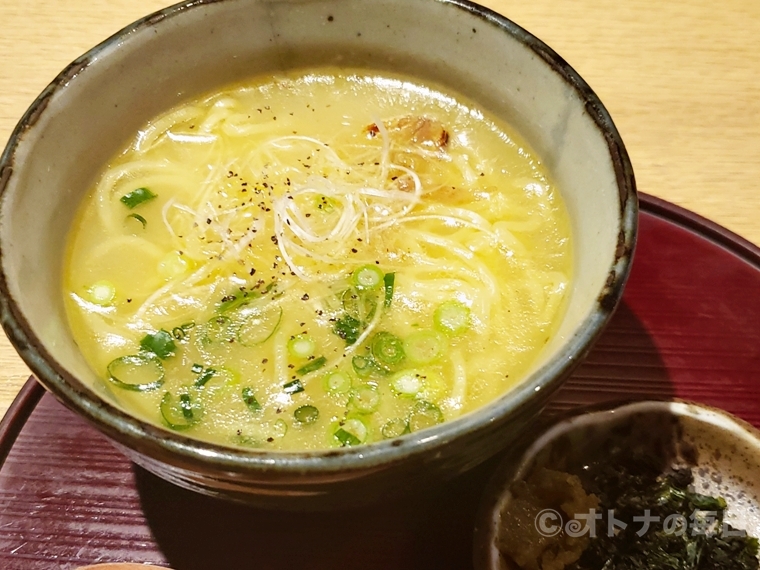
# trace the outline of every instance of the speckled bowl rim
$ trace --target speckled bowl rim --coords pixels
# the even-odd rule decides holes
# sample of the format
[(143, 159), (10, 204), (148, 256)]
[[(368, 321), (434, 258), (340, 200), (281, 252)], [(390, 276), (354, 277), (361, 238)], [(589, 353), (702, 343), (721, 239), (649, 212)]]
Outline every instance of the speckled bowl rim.
[(510, 488), (517, 481), (528, 475), (541, 451), (562, 436), (576, 430), (616, 422), (638, 414), (668, 413), (676, 418), (685, 417), (720, 428), (747, 442), (760, 451), (760, 430), (747, 422), (722, 409), (693, 401), (677, 399), (647, 400), (615, 400), (577, 408), (555, 417), (544, 425), (538, 436), (529, 442), (525, 439), (517, 443), (513, 453), (509, 453), (496, 469), (486, 486), (476, 518), (473, 553), (475, 570), (498, 570), (491, 562), (497, 532), (495, 521), (510, 496)]
[[(544, 398), (553, 392), (586, 355), (606, 324), (620, 299), (629, 273), (638, 227), (638, 204), (632, 167), (624, 144), (607, 111), (597, 96), (575, 70), (543, 42), (502, 15), (467, 0), (413, 0), (419, 2), (434, 2), (467, 12), (516, 39), (531, 50), (575, 90), (586, 111), (606, 140), (615, 174), (620, 204), (619, 218), (620, 228), (614, 260), (609, 268), (609, 276), (594, 308), (556, 356), (503, 396), (479, 409), (435, 427), (397, 439), (354, 447), (305, 452), (282, 452), (236, 449), (189, 438), (132, 417), (103, 399), (66, 370), (49, 354), (19, 310), (10, 294), (4, 270), (0, 271), (0, 318), (7, 335), (21, 356), (44, 386), (66, 405), (81, 414), (118, 442), (149, 456), (174, 459), (184, 465), (213, 465), (231, 472), (275, 472), (296, 475), (367, 470), (425, 454), (463, 436), (506, 422), (520, 411), (531, 407), (531, 402), (539, 391)], [(16, 148), (25, 130), (36, 122), (52, 96), (76, 78), (93, 60), (108, 58), (107, 50), (142, 28), (155, 26), (196, 8), (214, 4), (223, 4), (228, 0), (193, 0), (163, 9), (134, 22), (90, 50), (70, 64), (35, 100), (15, 128), (0, 159), (0, 197), (5, 191), (12, 171)], [(0, 261), (4, 251), (0, 243)]]

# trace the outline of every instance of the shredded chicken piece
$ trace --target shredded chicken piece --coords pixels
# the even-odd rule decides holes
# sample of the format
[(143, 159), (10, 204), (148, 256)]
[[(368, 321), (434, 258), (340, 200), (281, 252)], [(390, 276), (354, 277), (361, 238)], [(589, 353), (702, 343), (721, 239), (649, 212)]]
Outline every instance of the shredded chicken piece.
[[(392, 137), (404, 138), (404, 142), (419, 145), (429, 149), (442, 150), (447, 146), (449, 139), (449, 134), (440, 121), (422, 116), (405, 116), (384, 122), (384, 126)], [(369, 134), (374, 137), (380, 130), (376, 123), (372, 123), (366, 129)]]

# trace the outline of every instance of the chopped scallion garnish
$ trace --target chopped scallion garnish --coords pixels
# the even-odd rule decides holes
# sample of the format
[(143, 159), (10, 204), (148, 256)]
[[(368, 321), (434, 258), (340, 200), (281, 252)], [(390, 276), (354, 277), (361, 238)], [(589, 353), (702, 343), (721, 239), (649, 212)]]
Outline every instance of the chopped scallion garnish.
[(180, 341), (185, 339), (188, 335), (190, 330), (195, 326), (195, 322), (190, 322), (179, 326), (172, 329), (172, 335), (175, 339)]
[(371, 344), (371, 352), (376, 361), (388, 365), (394, 365), (399, 363), (404, 359), (405, 355), (402, 341), (394, 335), (385, 331), (380, 331), (374, 335)]
[(384, 284), (384, 307), (388, 308), (391, 306), (392, 300), (394, 294), (395, 278), (395, 273), (386, 273), (383, 278)]
[(202, 372), (204, 368), (203, 365), (199, 364), (196, 363), (191, 366), (191, 370), (194, 374), (198, 374)]
[(180, 394), (179, 399), (179, 406), (183, 416), (187, 421), (193, 421), (195, 417), (191, 397), (187, 394)]
[(354, 410), (360, 413), (367, 414), (374, 412), (379, 406), (381, 397), (378, 389), (374, 386), (368, 384), (360, 386), (351, 391), (350, 405)]
[(164, 369), (159, 359), (152, 355), (141, 354), (124, 356), (111, 361), (108, 365), (107, 370), (111, 382), (124, 389), (136, 391), (150, 391), (158, 388), (164, 383)]
[(257, 412), (261, 410), (261, 406), (254, 394), (253, 389), (249, 387), (245, 387), (242, 391), (242, 398), (249, 410), (253, 412)]
[(347, 446), (359, 445), (361, 442), (356, 436), (340, 427), (334, 434), (335, 438), (340, 442), (342, 446), (346, 447)]
[(383, 282), (384, 276), (383, 272), (375, 265), (366, 265), (356, 269), (352, 274), (351, 279), (352, 284), (359, 290), (374, 290)]
[(281, 323), (283, 311), (280, 306), (269, 305), (254, 312), (241, 324), (237, 331), (237, 339), (243, 346), (248, 347), (258, 345), (263, 343), (273, 336)]
[(198, 387), (202, 387), (216, 374), (216, 370), (212, 368), (207, 368), (201, 373), (194, 384), (194, 386)]
[(297, 374), (301, 375), (305, 375), (320, 369), (327, 363), (327, 357), (321, 356), (306, 364), (297, 370)]
[(283, 385), (283, 391), (288, 394), (293, 394), (305, 391), (303, 385), (299, 379), (294, 380), (289, 382)]
[(168, 331), (161, 329), (155, 333), (146, 335), (140, 342), (141, 348), (156, 355), (157, 356), (162, 359), (166, 359), (174, 355), (176, 348), (172, 335)]
[(361, 322), (347, 314), (337, 320), (334, 326), (333, 331), (336, 335), (345, 340), (346, 344), (349, 346), (355, 344), (361, 334), (362, 326)]
[(201, 329), (202, 339), (204, 343), (214, 343), (229, 342), (235, 338), (235, 333), (232, 320), (228, 317), (223, 315), (219, 315), (210, 319)]
[(315, 406), (311, 405), (304, 405), (297, 408), (294, 412), (294, 416), (295, 420), (301, 424), (310, 424), (316, 422), (319, 417), (319, 410)]
[(358, 355), (352, 358), (352, 365), (355, 372), (360, 378), (365, 378), (371, 375), (375, 367), (373, 360), (370, 357)]
[(342, 446), (351, 446), (363, 443), (367, 440), (369, 433), (369, 429), (366, 424), (357, 418), (350, 418), (343, 421), (340, 425), (337, 430), (333, 432), (334, 436)]
[(458, 335), (463, 333), (469, 328), (470, 322), (470, 309), (462, 303), (456, 300), (452, 300), (444, 303), (438, 307), (434, 313), (434, 323), (436, 328), (442, 332), (451, 335)]
[(410, 432), (409, 425), (405, 420), (398, 418), (386, 422), (381, 429), (381, 432), (384, 438), (388, 439), (395, 438)]
[(417, 371), (413, 369), (408, 369), (398, 373), (391, 379), (391, 387), (399, 396), (411, 398), (415, 398), (423, 388), (424, 384), (422, 375)]
[(114, 299), (116, 294), (115, 286), (110, 281), (101, 280), (91, 285), (87, 290), (87, 299), (91, 302), (103, 306), (110, 305)]
[(369, 291), (365, 291), (352, 287), (343, 292), (342, 299), (342, 304), (347, 314), (361, 323), (367, 323), (372, 320), (377, 309), (377, 301), (375, 293)]
[(442, 334), (433, 330), (415, 331), (404, 340), (404, 350), (406, 355), (409, 360), (416, 364), (428, 364), (437, 361), (443, 354), (447, 346), (447, 338)]
[(285, 436), (288, 430), (288, 424), (283, 419), (279, 419), (274, 422), (273, 427), (273, 435), (276, 437), (281, 437)]
[(304, 359), (313, 355), (316, 348), (316, 343), (312, 338), (307, 335), (297, 335), (289, 340), (288, 345), (288, 350), (292, 357)]
[(125, 195), (120, 198), (120, 201), (129, 208), (132, 209), (139, 205), (156, 197), (156, 194), (152, 193), (148, 188), (142, 187), (143, 188), (138, 188)]
[(181, 430), (189, 428), (196, 424), (201, 418), (202, 409), (199, 402), (191, 397), (189, 393), (182, 393), (175, 401), (170, 392), (166, 392), (163, 397), (160, 404), (161, 415), (168, 426), (172, 429), (177, 430)]
[(349, 375), (342, 371), (338, 370), (328, 373), (324, 378), (324, 387), (327, 392), (333, 394), (340, 394), (347, 393), (351, 388), (352, 383)]
[(438, 406), (426, 401), (417, 401), (409, 417), (409, 429), (414, 432), (431, 427), (444, 421), (444, 416)]
[(127, 219), (131, 218), (135, 219), (141, 223), (144, 230), (146, 228), (147, 224), (147, 220), (142, 216), (136, 213), (132, 213), (127, 216)]

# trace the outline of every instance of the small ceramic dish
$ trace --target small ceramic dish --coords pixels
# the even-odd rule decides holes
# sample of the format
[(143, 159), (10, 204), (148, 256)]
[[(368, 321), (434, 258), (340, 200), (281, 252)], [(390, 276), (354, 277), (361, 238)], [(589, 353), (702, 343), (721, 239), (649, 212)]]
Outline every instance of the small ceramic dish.
[(502, 462), (486, 489), (475, 531), (474, 560), (476, 570), (518, 570), (519, 566), (499, 549), (502, 518), (509, 509), (516, 483), (526, 479), (538, 468), (544, 467), (573, 474), (580, 474), (592, 462), (607, 459), (610, 449), (617, 447), (632, 453), (642, 453), (664, 469), (671, 466), (685, 466), (690, 468), (693, 476), (693, 490), (698, 493), (726, 499), (725, 522), (756, 537), (760, 535), (760, 431), (726, 412), (700, 404), (676, 401), (643, 401), (602, 409), (586, 410), (553, 424), (535, 439), (527, 440)]

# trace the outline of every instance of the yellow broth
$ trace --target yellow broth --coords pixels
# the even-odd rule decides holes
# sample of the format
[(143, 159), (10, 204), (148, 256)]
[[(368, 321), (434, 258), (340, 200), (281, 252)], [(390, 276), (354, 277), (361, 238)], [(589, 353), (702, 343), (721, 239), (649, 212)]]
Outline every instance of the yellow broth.
[(144, 419), (207, 441), (267, 449), (306, 450), (373, 442), (449, 420), (488, 403), (518, 383), (554, 331), (562, 311), (571, 268), (569, 223), (561, 198), (546, 169), (516, 133), (465, 100), (405, 77), (323, 68), (253, 80), (181, 105), (147, 124), (105, 170), (84, 201), (69, 240), (63, 292), (71, 327), (82, 352), (119, 404)]

